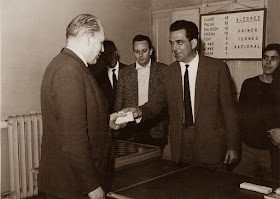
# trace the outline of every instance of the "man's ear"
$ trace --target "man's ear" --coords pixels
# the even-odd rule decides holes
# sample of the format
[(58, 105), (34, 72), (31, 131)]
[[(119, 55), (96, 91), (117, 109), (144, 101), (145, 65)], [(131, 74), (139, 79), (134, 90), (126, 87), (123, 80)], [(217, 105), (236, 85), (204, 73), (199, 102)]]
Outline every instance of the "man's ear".
[(194, 38), (194, 39), (191, 40), (192, 49), (195, 49), (196, 48), (198, 44), (198, 40)]
[(90, 46), (93, 41), (94, 43), (95, 37), (94, 35), (93, 35), (89, 35), (87, 38), (88, 46)]
[(151, 56), (153, 52), (153, 48), (151, 48), (150, 51), (150, 56)]
[(88, 36), (87, 39), (87, 45), (90, 46), (91, 40), (92, 39), (91, 36)]

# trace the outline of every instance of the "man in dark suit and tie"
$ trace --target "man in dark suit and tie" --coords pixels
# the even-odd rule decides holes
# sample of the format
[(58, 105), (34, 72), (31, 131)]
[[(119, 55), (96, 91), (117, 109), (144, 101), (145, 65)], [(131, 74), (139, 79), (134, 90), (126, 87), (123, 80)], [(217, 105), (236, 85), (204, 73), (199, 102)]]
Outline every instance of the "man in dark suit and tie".
[(96, 79), (99, 85), (103, 91), (108, 103), (109, 109), (109, 113), (113, 113), (114, 111), (115, 96), (116, 94), (118, 75), (120, 70), (126, 66), (126, 65), (120, 62), (119, 61), (119, 55), (116, 47), (113, 41), (107, 40), (105, 40), (103, 44), (104, 46), (104, 52), (102, 53), (100, 58), (103, 60), (106, 65), (102, 70), (97, 76)]
[[(105, 194), (108, 190), (110, 185), (111, 157), (111, 137), (110, 133), (106, 100), (100, 88), (88, 69), (88, 64), (94, 64), (103, 50), (104, 32), (103, 28), (99, 19), (92, 15), (87, 14), (83, 14), (74, 18), (69, 24), (66, 30), (66, 35), (67, 45), (51, 62), (46, 69), (41, 86), (41, 107), (43, 123), (43, 132), (41, 150), (40, 170), (39, 177), (39, 188), (40, 192), (45, 193), (47, 199), (58, 198), (73, 199), (98, 198), (105, 199)], [(123, 114), (112, 114), (110, 117), (110, 127), (116, 129), (122, 127), (115, 124), (117, 117)]]
[[(144, 35), (136, 35), (133, 40), (133, 49), (136, 61), (136, 63), (130, 65), (120, 70), (115, 105), (115, 110), (119, 111), (123, 108), (142, 105), (148, 101), (158, 84), (158, 79), (161, 72), (166, 65), (155, 61), (153, 57), (153, 50), (152, 43), (149, 37)], [(149, 144), (159, 146), (162, 150), (167, 142), (168, 125), (167, 114), (166, 112), (161, 112), (154, 118), (138, 124), (134, 123), (129, 123), (127, 127), (120, 130), (119, 140), (120, 139), (131, 141), (139, 143)]]
[[(199, 55), (196, 49), (198, 42), (198, 27), (192, 22), (180, 20), (173, 23), (170, 27), (170, 44), (176, 61), (165, 68), (161, 73), (158, 84), (149, 102), (144, 105), (137, 108), (126, 109), (125, 111), (133, 111), (134, 117), (142, 117), (143, 121), (155, 117), (167, 104), (170, 124), (170, 130), (169, 135), (170, 139), (171, 159), (177, 163), (180, 162), (217, 168), (221, 166), (225, 163), (230, 164), (236, 162), (238, 158), (238, 151), (240, 148), (240, 141), (238, 117), (230, 72), (226, 64), (219, 60)], [(183, 85), (188, 83), (190, 85)]]

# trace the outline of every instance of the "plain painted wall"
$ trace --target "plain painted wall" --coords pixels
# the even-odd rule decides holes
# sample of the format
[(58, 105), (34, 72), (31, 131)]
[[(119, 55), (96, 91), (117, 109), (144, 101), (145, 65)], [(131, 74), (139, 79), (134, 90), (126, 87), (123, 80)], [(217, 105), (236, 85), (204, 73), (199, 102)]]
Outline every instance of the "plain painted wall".
[[(98, 16), (104, 26), (106, 38), (114, 41), (118, 49), (123, 63), (131, 64), (134, 60), (134, 55), (132, 49), (132, 39), (137, 34), (151, 35), (151, 23), (150, 0), (1, 0), (1, 103), (1, 120), (5, 120), (8, 116), (20, 114), (28, 114), (34, 112), (40, 112), (40, 86), (45, 69), (54, 56), (56, 56), (65, 45), (65, 31), (68, 24), (77, 14), (88, 13)], [(7, 129), (2, 129), (1, 138), (1, 193), (5, 192), (9, 190), (8, 147), (7, 142)]]
[(2, 68), (1, 79), (2, 91), (1, 95), (2, 103), (1, 107), (2, 111), (2, 120), (11, 115), (22, 114), (33, 112), (40, 112), (40, 105), (39, 94), (42, 77), (46, 67), (53, 57), (58, 54), (65, 45), (65, 29), (69, 22), (77, 15), (83, 13), (90, 13), (99, 17), (104, 25), (106, 37), (111, 40), (115, 41), (121, 57), (121, 61), (128, 64), (133, 62), (133, 55), (131, 47), (131, 43), (134, 36), (139, 33), (143, 34), (150, 35), (150, 14), (149, 9), (150, 5), (148, 0), (143, 1), (139, 5), (138, 1), (124, 0), (24, 0), (4, 0), (2, 4)]

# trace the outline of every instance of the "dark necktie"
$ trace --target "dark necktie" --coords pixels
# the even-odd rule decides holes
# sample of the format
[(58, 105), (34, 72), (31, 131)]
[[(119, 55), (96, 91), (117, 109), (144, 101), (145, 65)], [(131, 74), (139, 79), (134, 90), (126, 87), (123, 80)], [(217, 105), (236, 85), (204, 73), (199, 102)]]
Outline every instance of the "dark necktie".
[(188, 69), (189, 65), (187, 63), (186, 68), (186, 69), (184, 77), (184, 98), (185, 114), (185, 124), (186, 126), (190, 126), (193, 125), (193, 120), (192, 111), (191, 100), (189, 84), (189, 80)]
[(117, 85), (117, 80), (115, 72), (116, 69), (113, 69), (112, 71), (112, 75), (113, 83), (112, 87), (115, 89)]

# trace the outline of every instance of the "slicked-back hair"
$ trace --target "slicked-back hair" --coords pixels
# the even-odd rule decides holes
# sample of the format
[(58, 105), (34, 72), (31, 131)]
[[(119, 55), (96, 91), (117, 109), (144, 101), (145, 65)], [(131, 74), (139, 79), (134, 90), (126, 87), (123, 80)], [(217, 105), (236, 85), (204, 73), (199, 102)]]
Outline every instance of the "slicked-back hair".
[(149, 49), (153, 49), (152, 43), (149, 37), (144, 35), (136, 35), (133, 39), (133, 51), (134, 49), (134, 43), (137, 41), (147, 41), (149, 46)]
[(148, 43), (149, 49), (153, 49), (152, 54), (150, 57), (152, 61), (155, 61), (156, 59), (156, 55), (155, 50), (149, 37), (144, 35), (137, 35), (133, 38), (133, 42), (132, 46), (134, 51), (134, 43), (137, 41), (147, 41)]
[(268, 45), (263, 49), (262, 53), (262, 57), (266, 51), (270, 51), (273, 50), (277, 51), (280, 56), (280, 44), (276, 43), (273, 43)]
[(195, 23), (194, 23), (190, 21), (182, 20), (178, 20), (176, 21), (170, 25), (169, 31), (172, 32), (184, 29), (186, 32), (186, 38), (190, 39), (188, 40), (191, 41), (193, 39), (197, 39), (198, 41), (198, 37), (199, 31), (198, 33), (198, 28)]
[(100, 20), (96, 17), (90, 14), (82, 14), (77, 16), (73, 19), (72, 20), (67, 27), (66, 32), (66, 39), (68, 40), (69, 37), (76, 37), (79, 35), (88, 34), (93, 36), (96, 33), (100, 31), (101, 25)]

